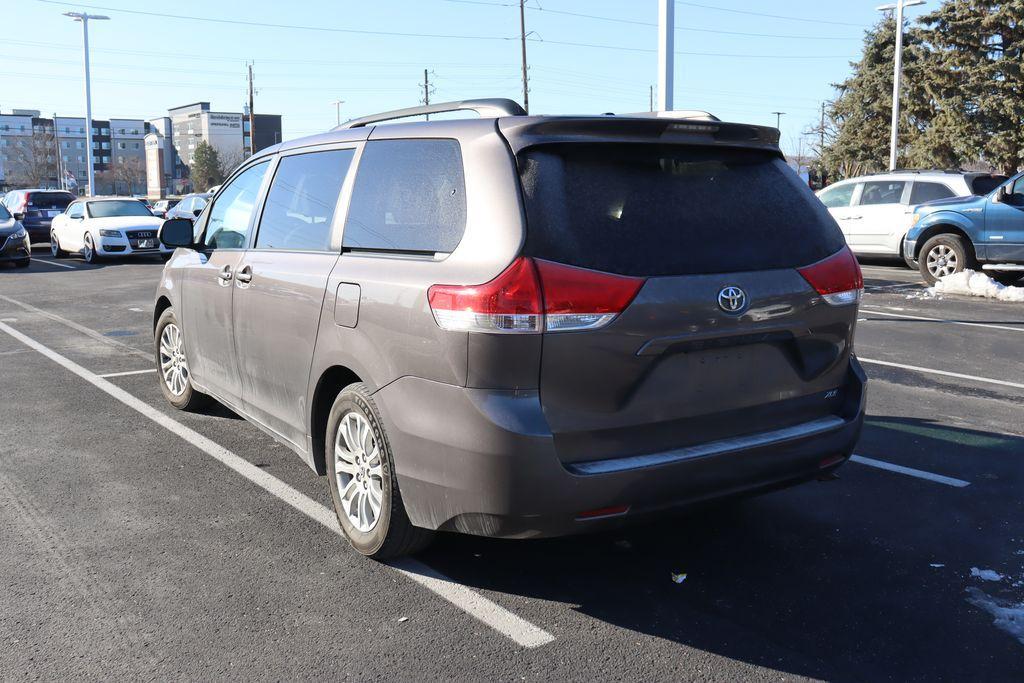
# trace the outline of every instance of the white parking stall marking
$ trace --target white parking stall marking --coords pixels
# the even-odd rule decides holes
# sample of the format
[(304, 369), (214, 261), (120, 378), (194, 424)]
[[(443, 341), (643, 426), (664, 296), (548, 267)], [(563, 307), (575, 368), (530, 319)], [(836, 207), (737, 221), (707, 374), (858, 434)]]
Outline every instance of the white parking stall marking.
[(43, 316), (77, 331), (96, 340), (115, 347), (123, 351), (151, 361), (153, 355), (117, 341), (98, 332), (75, 322), (4, 295), (0, 295), (0, 300), (13, 304), (27, 311)]
[(916, 320), (985, 328), (989, 329), (1010, 331), (1020, 333), (1024, 333), (1024, 323), (1017, 327), (988, 323), (946, 319), (897, 313), (861, 307), (860, 311), (863, 313)]
[(952, 372), (936, 369), (879, 360), (865, 358), (858, 356), (858, 360), (863, 363), (871, 364), (908, 370), (929, 374), (933, 374), (978, 382), (1010, 387), (1020, 389), (1024, 389), (1024, 383), (1019, 383)]
[[(112, 383), (4, 323), (0, 323), (0, 330), (85, 380), (112, 397), (183, 439), (224, 465), (336, 534), (341, 535), (335, 515), (331, 510), (206, 437), (173, 419)], [(512, 613), (487, 598), (443, 575), (419, 561), (407, 559), (390, 564), (394, 569), (526, 649), (540, 646), (555, 640), (550, 633)]]
[(919, 284), (914, 282), (906, 282), (902, 283), (883, 285), (865, 285), (865, 288), (869, 290), (877, 290), (899, 288), (915, 286), (919, 286)]
[(79, 269), (75, 266), (71, 265), (34, 257), (33, 261), (34, 260), (50, 265), (57, 266), (69, 269)]
[(884, 470), (931, 481), (953, 487), (962, 488), (970, 485), (970, 482), (929, 472), (857, 455), (852, 455), (850, 460), (859, 464)]
[(104, 379), (109, 378), (128, 376), (155, 372), (156, 368), (149, 368), (149, 369), (108, 373), (97, 375), (97, 376)]

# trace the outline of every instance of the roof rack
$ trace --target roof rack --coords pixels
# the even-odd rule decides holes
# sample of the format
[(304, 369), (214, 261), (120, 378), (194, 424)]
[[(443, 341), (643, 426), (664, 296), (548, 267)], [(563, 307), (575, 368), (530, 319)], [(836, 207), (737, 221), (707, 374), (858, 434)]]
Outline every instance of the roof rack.
[(389, 111), (353, 119), (337, 126), (331, 130), (342, 130), (366, 126), (374, 123), (439, 113), (458, 111), (474, 111), (482, 117), (517, 116), (523, 116), (528, 114), (519, 104), (512, 100), (503, 98), (485, 98), (441, 103)]
[(878, 173), (877, 175), (888, 173), (897, 174), (909, 174), (932, 173), (961, 174), (967, 172), (960, 169), (897, 169)]

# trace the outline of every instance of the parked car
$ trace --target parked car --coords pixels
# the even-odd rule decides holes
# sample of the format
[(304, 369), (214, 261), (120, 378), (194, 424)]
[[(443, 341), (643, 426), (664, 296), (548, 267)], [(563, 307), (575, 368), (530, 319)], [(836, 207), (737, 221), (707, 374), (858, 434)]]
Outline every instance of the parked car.
[(7, 262), (12, 262), (18, 267), (29, 267), (31, 260), (31, 245), (29, 235), (20, 221), (21, 215), (14, 215), (0, 202), (0, 263)]
[[(215, 397), (289, 447), (328, 480), (339, 524), (352, 545), (367, 556), (388, 557), (416, 551), (438, 530), (513, 538), (579, 533), (658, 515), (688, 504), (821, 478), (849, 458), (863, 421), (866, 378), (852, 351), (863, 276), (832, 218), (784, 160), (774, 128), (682, 118), (530, 116), (509, 100), (481, 100), (409, 109), (358, 119), (322, 135), (283, 143), (258, 153), (233, 172), (199, 221), (167, 220), (160, 230), (164, 245), (178, 247), (161, 276), (154, 308), (155, 355), (162, 393), (175, 408), (192, 409)], [(482, 118), (374, 125), (391, 119), (473, 108)]]
[(911, 218), (915, 207), (928, 202), (956, 197), (987, 194), (1007, 177), (984, 173), (970, 173), (955, 171), (897, 171), (840, 181), (817, 193), (838, 223), (850, 247), (856, 255), (903, 257), (902, 247), (904, 238), (911, 225)]
[(201, 213), (208, 203), (213, 194), (207, 193), (194, 193), (185, 196), (166, 212), (165, 218), (169, 219), (174, 218), (187, 218), (194, 221)]
[(48, 241), (52, 219), (56, 216), (60, 215), (75, 198), (74, 194), (62, 190), (25, 189), (9, 191), (3, 198), (3, 203), (12, 214), (23, 214), (22, 224), (28, 232), (31, 242), (43, 242)]
[(173, 198), (169, 198), (163, 199), (157, 201), (153, 204), (152, 211), (154, 215), (160, 218), (165, 218), (168, 211), (179, 203), (181, 199)]
[(910, 264), (917, 267), (926, 282), (931, 285), (939, 278), (970, 268), (976, 270), (980, 268), (1005, 284), (1016, 282), (1024, 275), (1024, 174), (1018, 174), (983, 196), (964, 197), (932, 202), (917, 208), (913, 216), (913, 226), (907, 234), (903, 248)]
[(134, 255), (169, 255), (171, 250), (160, 244), (157, 232), (163, 220), (154, 216), (142, 201), (129, 197), (96, 197), (79, 199), (70, 204), (65, 212), (54, 219), (50, 236), (51, 253), (54, 257), (63, 258), (70, 252), (80, 252), (88, 263), (93, 263), (108, 257)]

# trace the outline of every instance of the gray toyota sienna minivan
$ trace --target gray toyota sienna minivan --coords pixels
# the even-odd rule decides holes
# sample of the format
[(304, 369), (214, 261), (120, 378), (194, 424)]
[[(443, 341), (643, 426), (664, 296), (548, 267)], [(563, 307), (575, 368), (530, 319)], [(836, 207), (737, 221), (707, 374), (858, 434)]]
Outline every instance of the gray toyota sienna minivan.
[[(438, 530), (514, 538), (576, 533), (649, 516), (699, 501), (775, 488), (827, 475), (850, 456), (863, 422), (866, 378), (852, 351), (862, 280), (860, 270), (828, 212), (783, 160), (776, 129), (722, 122), (710, 115), (564, 117), (530, 116), (509, 100), (476, 100), (391, 112), (348, 122), (328, 133), (277, 145), (250, 158), (231, 175), (197, 221), (166, 220), (160, 239), (177, 249), (162, 274), (154, 310), (155, 350), (163, 394), (178, 409), (192, 409), (212, 397), (258, 425), (328, 478), (339, 523), (356, 550), (379, 559), (416, 551)], [(377, 124), (429, 113), (474, 109), (479, 118)]]

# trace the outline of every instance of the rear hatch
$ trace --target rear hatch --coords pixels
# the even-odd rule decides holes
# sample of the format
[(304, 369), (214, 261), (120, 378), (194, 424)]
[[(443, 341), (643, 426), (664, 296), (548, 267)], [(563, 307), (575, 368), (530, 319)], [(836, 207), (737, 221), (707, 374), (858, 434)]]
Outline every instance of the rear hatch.
[(659, 141), (562, 140), (549, 143), (536, 140), (516, 151), (528, 224), (523, 254), (539, 263), (553, 262), (607, 274), (608, 291), (614, 290), (616, 278), (641, 278), (636, 294), (608, 324), (580, 331), (544, 331), (539, 395), (563, 462), (577, 462), (660, 452), (690, 445), (797, 425), (841, 412), (860, 290), (860, 273), (834, 221), (810, 190), (773, 150), (759, 146), (719, 146), (711, 144), (664, 144)]
[(33, 219), (47, 224), (57, 215), (64, 212), (74, 198), (70, 193), (59, 191), (54, 192), (42, 191), (34, 191), (26, 195), (25, 215), (27, 219)]

